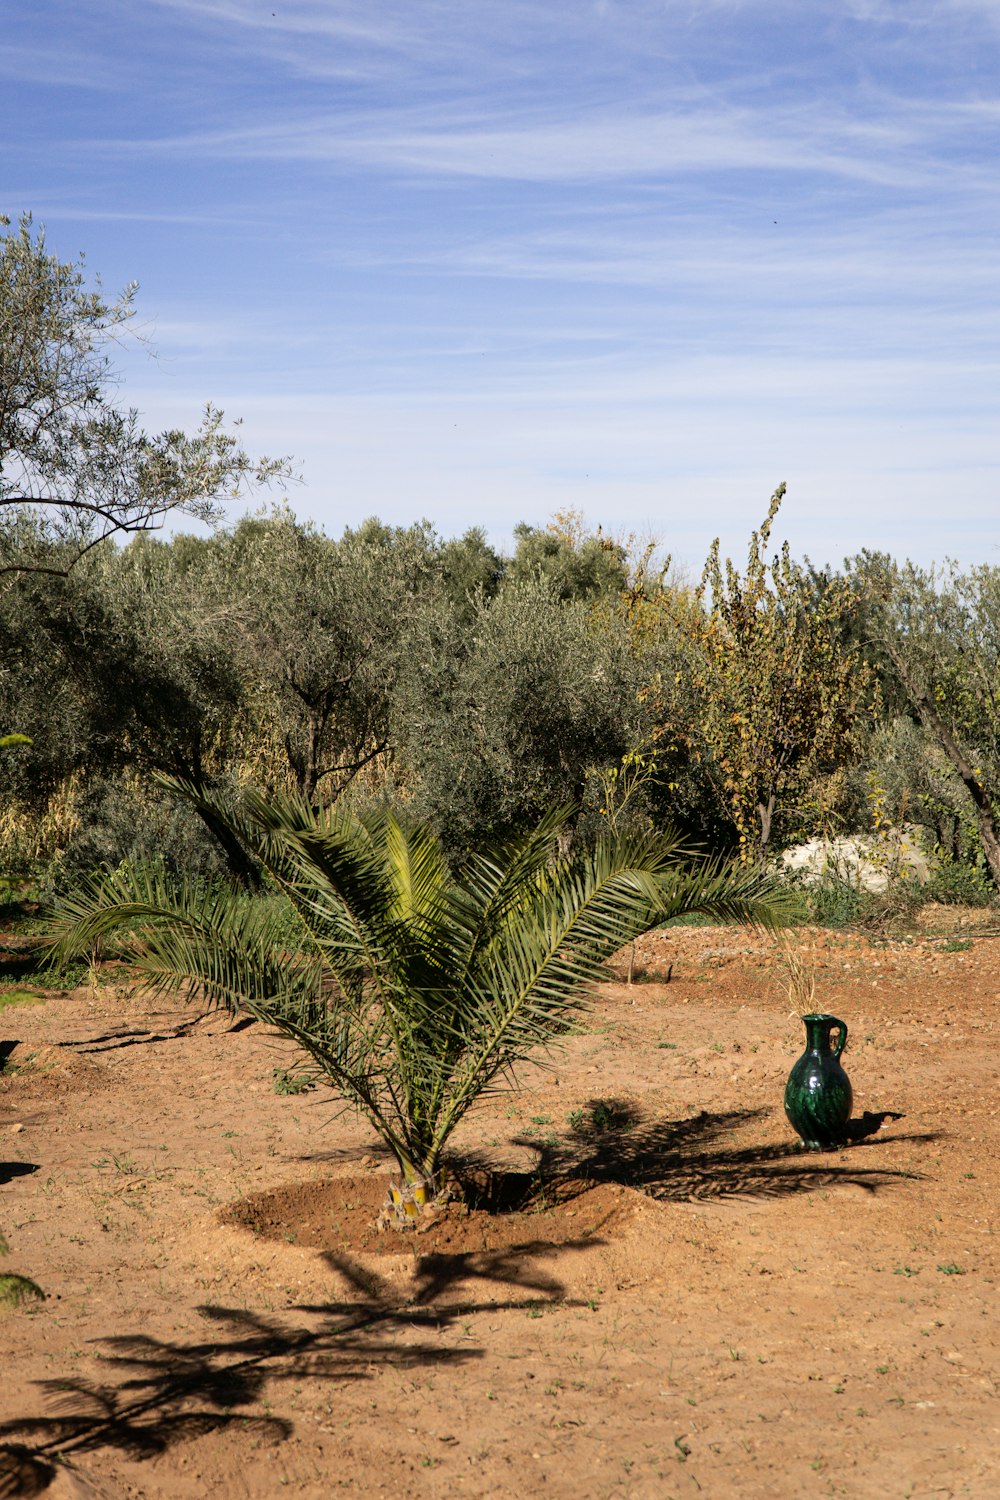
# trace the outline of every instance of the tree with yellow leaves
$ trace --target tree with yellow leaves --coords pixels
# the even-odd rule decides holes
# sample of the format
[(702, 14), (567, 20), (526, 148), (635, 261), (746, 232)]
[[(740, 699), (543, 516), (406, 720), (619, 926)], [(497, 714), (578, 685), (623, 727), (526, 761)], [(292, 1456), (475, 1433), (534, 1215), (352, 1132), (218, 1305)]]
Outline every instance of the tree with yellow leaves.
[(702, 609), (685, 613), (683, 623), (690, 647), (702, 718), (697, 736), (726, 815), (735, 827), (744, 861), (765, 861), (778, 814), (801, 814), (811, 785), (841, 760), (876, 691), (873, 674), (845, 629), (857, 601), (850, 580), (818, 575), (791, 560), (787, 541), (769, 563), (765, 554), (786, 487), (782, 483), (773, 494), (765, 522), (752, 533), (746, 569), (742, 574), (728, 559), (722, 563), (718, 539), (713, 543), (696, 594)]

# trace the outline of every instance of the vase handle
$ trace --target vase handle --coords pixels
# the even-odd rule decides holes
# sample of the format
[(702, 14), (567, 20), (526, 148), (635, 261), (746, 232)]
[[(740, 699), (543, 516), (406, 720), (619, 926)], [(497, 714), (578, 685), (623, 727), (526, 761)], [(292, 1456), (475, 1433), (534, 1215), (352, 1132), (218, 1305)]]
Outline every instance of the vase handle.
[(837, 1019), (835, 1023), (839, 1028), (839, 1037), (834, 1050), (835, 1059), (839, 1059), (845, 1047), (848, 1035), (848, 1029), (846, 1024), (843, 1020)]

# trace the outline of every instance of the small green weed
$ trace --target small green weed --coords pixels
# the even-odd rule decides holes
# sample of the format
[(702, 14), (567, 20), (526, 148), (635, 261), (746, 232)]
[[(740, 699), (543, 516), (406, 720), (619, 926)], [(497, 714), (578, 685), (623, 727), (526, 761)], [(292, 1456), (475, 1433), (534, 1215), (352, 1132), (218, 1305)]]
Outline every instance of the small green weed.
[(937, 1270), (943, 1274), (951, 1276), (956, 1275), (966, 1275), (966, 1270), (955, 1263), (950, 1262), (937, 1265)]
[(317, 1083), (306, 1073), (294, 1073), (290, 1070), (281, 1068), (275, 1068), (272, 1075), (274, 1092), (279, 1095), (297, 1095), (315, 1088)]
[(0, 1076), (13, 1076), (20, 1073), (31, 1066), (37, 1055), (33, 1052), (27, 1052), (21, 1055), (17, 1061), (13, 1060), (12, 1054), (17, 1043), (13, 1042), (0, 1042)]
[(636, 1123), (636, 1116), (632, 1107), (622, 1101), (608, 1100), (594, 1100), (582, 1108), (574, 1110), (569, 1116), (569, 1124), (576, 1133), (590, 1135), (600, 1135), (612, 1132), (624, 1132), (633, 1128)]

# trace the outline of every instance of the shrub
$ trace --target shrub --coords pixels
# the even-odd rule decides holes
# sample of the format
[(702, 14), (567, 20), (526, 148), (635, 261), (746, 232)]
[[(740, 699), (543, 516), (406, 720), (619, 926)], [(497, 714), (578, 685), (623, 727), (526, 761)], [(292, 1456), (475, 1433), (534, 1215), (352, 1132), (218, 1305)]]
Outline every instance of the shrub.
[(922, 889), (925, 900), (949, 904), (976, 906), (986, 906), (995, 901), (998, 893), (990, 877), (984, 858), (980, 857), (975, 863), (964, 862), (939, 856), (938, 862), (929, 883)]

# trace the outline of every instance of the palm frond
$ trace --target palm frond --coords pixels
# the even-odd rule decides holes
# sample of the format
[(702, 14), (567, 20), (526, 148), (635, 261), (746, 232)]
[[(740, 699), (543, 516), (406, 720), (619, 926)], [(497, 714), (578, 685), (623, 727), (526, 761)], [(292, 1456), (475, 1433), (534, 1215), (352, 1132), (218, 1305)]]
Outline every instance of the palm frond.
[(499, 1075), (508, 1075), (537, 1047), (549, 1045), (568, 1029), (587, 1002), (604, 960), (655, 921), (661, 897), (655, 871), (630, 863), (633, 848), (606, 845), (591, 857), (566, 864), (533, 890), (482, 954), (476, 973), (468, 977), (463, 1018), (466, 1044), (451, 1080), (450, 1099), (440, 1123), (445, 1138), (480, 1094)]
[(372, 925), (384, 914), (392, 892), (378, 848), (380, 840), (379, 817), (369, 820), (370, 826), (350, 814), (331, 809), (317, 814), (305, 798), (292, 792), (277, 792), (266, 798), (252, 790), (245, 793), (241, 807), (229, 808), (217, 795), (183, 779), (161, 776), (158, 780), (200, 810), (225, 823), (289, 899), (314, 943), (322, 950), (344, 990), (355, 990), (362, 974), (380, 971), (377, 936)]
[(198, 994), (207, 1004), (261, 1013), (271, 1001), (315, 993), (322, 973), (317, 955), (288, 951), (286, 925), (280, 915), (262, 903), (249, 902), (243, 893), (182, 882), (177, 886), (158, 870), (122, 868), (100, 879), (83, 881), (55, 906), (49, 959), (58, 964), (91, 950), (102, 937), (126, 932), (125, 945), (134, 966), (157, 993), (178, 989), (189, 995)]
[(394, 818), (385, 818), (381, 848), (387, 872), (395, 893), (395, 913), (403, 922), (415, 923), (425, 920), (432, 922), (441, 911), (442, 895), (450, 884), (450, 873), (439, 842), (427, 826), (405, 827)]
[(797, 909), (791, 891), (772, 876), (724, 857), (706, 859), (667, 878), (663, 886), (663, 914), (659, 920), (660, 924), (680, 916), (702, 915), (721, 923), (759, 927), (773, 933), (792, 920)]

